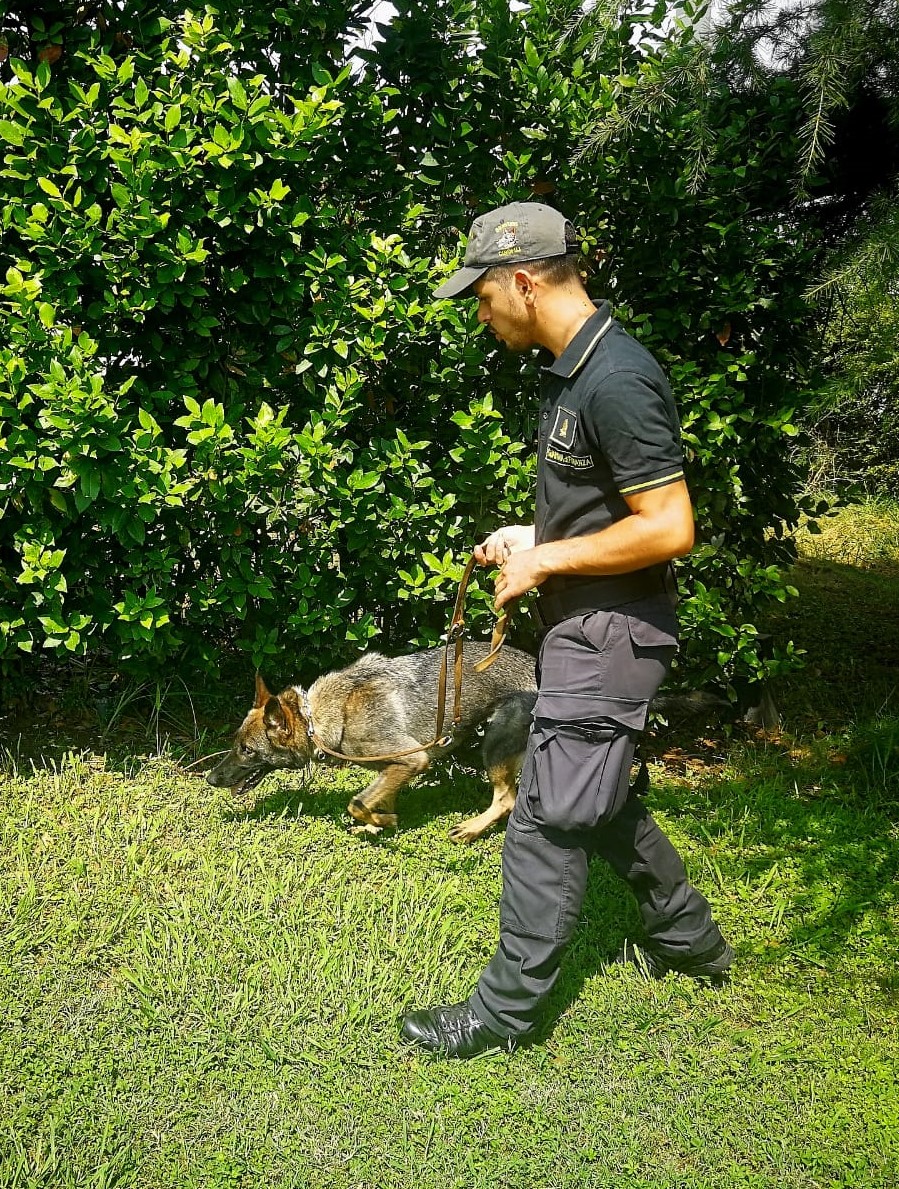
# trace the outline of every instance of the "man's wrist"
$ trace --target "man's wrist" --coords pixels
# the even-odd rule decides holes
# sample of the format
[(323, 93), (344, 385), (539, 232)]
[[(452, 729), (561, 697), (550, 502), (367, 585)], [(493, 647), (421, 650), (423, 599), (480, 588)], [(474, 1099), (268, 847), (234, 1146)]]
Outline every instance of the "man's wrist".
[(554, 542), (547, 542), (533, 547), (534, 561), (533, 570), (537, 580), (535, 585), (539, 585), (557, 571), (555, 567), (558, 563), (557, 552)]

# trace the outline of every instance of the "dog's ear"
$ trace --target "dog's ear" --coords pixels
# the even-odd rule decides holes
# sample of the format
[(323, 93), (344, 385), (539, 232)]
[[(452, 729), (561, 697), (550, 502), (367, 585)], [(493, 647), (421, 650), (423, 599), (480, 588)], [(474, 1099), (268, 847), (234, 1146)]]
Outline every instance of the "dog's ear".
[(291, 734), (291, 724), (288, 712), (277, 696), (269, 696), (264, 705), (263, 716), (264, 725), (267, 731), (276, 733)]
[(261, 674), (257, 671), (255, 675), (255, 696), (254, 709), (262, 708), (272, 696), (270, 692), (267, 688)]

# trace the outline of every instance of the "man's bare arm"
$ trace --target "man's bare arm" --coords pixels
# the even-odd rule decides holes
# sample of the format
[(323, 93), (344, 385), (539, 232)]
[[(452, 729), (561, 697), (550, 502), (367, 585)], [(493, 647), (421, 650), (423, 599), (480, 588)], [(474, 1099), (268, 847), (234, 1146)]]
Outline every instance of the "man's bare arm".
[(694, 539), (694, 525), (691, 501), (684, 481), (624, 497), (633, 514), (596, 533), (544, 543), (534, 548), (508, 553), (496, 583), (496, 609), (539, 585), (552, 575), (595, 576), (625, 574), (690, 553)]

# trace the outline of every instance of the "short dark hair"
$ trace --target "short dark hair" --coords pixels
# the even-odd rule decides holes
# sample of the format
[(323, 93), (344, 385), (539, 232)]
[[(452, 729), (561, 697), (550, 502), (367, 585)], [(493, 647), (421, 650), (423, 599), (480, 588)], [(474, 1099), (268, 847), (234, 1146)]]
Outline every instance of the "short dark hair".
[(494, 281), (506, 289), (510, 286), (515, 272), (522, 268), (534, 272), (549, 283), (561, 287), (584, 283), (585, 277), (582, 267), (585, 262), (583, 257), (578, 253), (570, 253), (563, 255), (553, 256), (535, 260), (496, 265), (489, 269), (482, 279)]

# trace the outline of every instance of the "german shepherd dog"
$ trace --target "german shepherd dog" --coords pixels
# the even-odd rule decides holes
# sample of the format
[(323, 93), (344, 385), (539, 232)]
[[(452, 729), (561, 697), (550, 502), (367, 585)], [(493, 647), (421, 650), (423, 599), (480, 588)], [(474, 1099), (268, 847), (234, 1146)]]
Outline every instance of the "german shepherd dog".
[[(392, 658), (370, 651), (347, 668), (320, 676), (307, 691), (291, 686), (278, 695), (271, 694), (257, 674), (255, 703), (237, 732), (230, 752), (206, 777), (213, 787), (230, 787), (236, 796), (256, 786), (267, 773), (277, 768), (302, 768), (323, 757), (316, 743), (349, 757), (359, 757), (358, 764), (378, 772), (366, 789), (348, 803), (348, 813), (370, 834), (397, 825), (396, 798), (400, 789), (429, 767), (434, 759), (449, 753), (483, 724), (482, 760), (493, 786), (493, 803), (482, 813), (452, 828), (450, 839), (469, 844), (510, 813), (536, 698), (533, 657), (505, 646), (490, 667), (479, 674), (473, 667), (489, 653), (488, 643), (466, 642), (463, 647), (461, 722), (448, 746), (433, 745), (437, 724), (437, 693), (443, 648)], [(453, 705), (452, 665), (447, 678), (447, 704)], [(364, 756), (396, 758), (366, 761)]]

